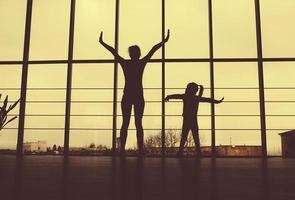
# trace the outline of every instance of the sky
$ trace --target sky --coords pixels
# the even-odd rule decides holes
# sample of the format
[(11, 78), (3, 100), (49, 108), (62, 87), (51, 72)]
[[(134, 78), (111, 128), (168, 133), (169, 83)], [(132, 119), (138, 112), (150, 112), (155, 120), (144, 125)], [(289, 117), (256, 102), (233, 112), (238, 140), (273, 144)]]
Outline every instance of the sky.
[[(63, 145), (64, 116), (65, 108), (67, 64), (41, 65), (29, 65), (28, 88), (27, 101), (59, 101), (59, 103), (27, 103), (25, 128), (58, 128), (62, 130), (25, 130), (24, 142), (46, 140), (50, 146), (54, 144)], [(256, 62), (232, 63), (214, 63), (215, 98), (225, 97), (225, 101), (256, 101), (254, 102), (225, 102), (216, 106), (216, 115), (257, 115), (237, 117), (216, 116), (216, 129), (260, 129), (258, 82), (258, 67)], [(213, 41), (215, 58), (257, 58), (254, 0), (213, 0)], [(208, 0), (166, 0), (166, 27), (171, 33), (170, 39), (166, 46), (166, 58), (209, 58), (208, 9)], [(30, 48), (30, 60), (67, 60), (70, 8), (70, 0), (34, 0), (33, 7)], [(77, 0), (76, 6), (74, 48), (74, 59), (113, 59), (112, 55), (97, 42), (100, 31), (104, 31), (104, 41), (114, 46), (115, 22), (115, 0)], [(161, 41), (161, 0), (121, 0), (120, 4), (119, 19), (119, 54), (128, 59), (128, 47), (135, 44), (139, 45), (144, 56), (153, 45)], [(295, 21), (295, 0), (261, 0), (261, 15), (263, 56), (267, 58), (276, 57), (295, 57)], [(72, 101), (113, 101), (113, 82), (114, 64), (73, 64)], [(26, 0), (0, 0), (0, 61), (22, 60), (26, 7)], [(295, 70), (293, 62), (270, 63), (264, 62), (264, 69), (265, 101), (291, 101), (295, 99), (294, 88), (295, 82), (293, 76)], [(210, 96), (210, 78), (209, 63), (166, 63), (165, 83), (167, 88), (184, 88), (188, 82), (195, 82), (206, 86), (204, 96)], [(92, 128), (112, 129), (112, 103), (80, 103), (71, 104), (71, 115), (108, 115), (106, 116), (71, 116), (71, 129)], [(21, 65), (0, 65), (0, 93), (9, 96), (12, 101), (18, 99), (20, 94), (21, 72)], [(112, 138), (112, 130), (71, 130), (70, 147), (85, 146), (93, 143), (111, 146)], [(234, 144), (239, 145), (260, 145), (260, 130), (225, 131), (216, 130), (216, 145)], [(143, 83), (146, 101), (161, 101), (161, 63), (150, 63), (146, 66)], [(287, 102), (266, 102), (266, 115), (293, 115), (295, 111), (294, 103)], [(269, 116), (266, 120), (267, 129), (293, 129), (294, 116)], [(279, 134), (280, 130), (267, 130), (268, 150), (269, 154), (276, 154), (280, 152), (281, 144)], [(0, 133), (0, 148), (15, 148), (17, 135), (17, 130), (5, 130)], [(210, 129), (211, 123), (210, 115), (210, 105), (205, 103), (200, 105), (199, 116), (199, 129)], [(144, 129), (161, 129), (161, 117), (146, 116), (143, 120)], [(161, 115), (161, 103), (146, 102), (145, 115)], [(166, 115), (181, 115), (182, 103), (166, 103)], [(166, 117), (166, 129), (181, 129), (182, 117)], [(201, 130), (202, 146), (210, 145), (211, 138), (209, 130)], [(127, 147), (136, 147), (135, 131), (129, 130)], [(124, 87), (124, 77), (119, 67), (118, 88)], [(166, 89), (165, 94), (182, 93), (185, 89)], [(160, 131), (145, 131), (145, 137), (158, 133)], [(13, 129), (18, 127), (18, 120), (8, 126)], [(161, 49), (152, 57), (161, 59)], [(36, 88), (59, 88), (54, 90), (36, 90)], [(133, 118), (130, 123), (130, 128), (135, 129)], [(122, 95), (122, 90), (118, 89), (118, 100)], [(118, 128), (123, 120), (118, 116)], [(110, 88), (102, 90), (81, 88)], [(118, 103), (118, 115), (122, 114)], [(56, 116), (31, 116), (31, 115), (50, 115)], [(13, 112), (18, 113), (18, 106)], [(238, 89), (222, 89), (224, 88), (240, 88)]]

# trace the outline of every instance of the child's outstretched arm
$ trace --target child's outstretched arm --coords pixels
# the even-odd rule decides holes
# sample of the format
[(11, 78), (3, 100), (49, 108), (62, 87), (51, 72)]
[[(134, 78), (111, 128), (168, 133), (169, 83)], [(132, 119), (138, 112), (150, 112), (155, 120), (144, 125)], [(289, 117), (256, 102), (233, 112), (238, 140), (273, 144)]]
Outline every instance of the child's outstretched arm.
[(224, 98), (225, 97), (221, 98), (223, 99), (217, 100), (209, 98), (202, 97), (198, 99), (200, 103), (201, 102), (204, 102), (218, 104), (222, 102), (223, 102)]
[(171, 99), (183, 99), (183, 95), (181, 94), (174, 94), (172, 95), (167, 95), (165, 99), (166, 102), (170, 100)]
[(124, 60), (117, 52), (114, 48), (107, 44), (103, 41), (103, 32), (101, 32), (99, 39), (100, 44), (113, 54), (113, 55), (119, 62), (123, 60)]

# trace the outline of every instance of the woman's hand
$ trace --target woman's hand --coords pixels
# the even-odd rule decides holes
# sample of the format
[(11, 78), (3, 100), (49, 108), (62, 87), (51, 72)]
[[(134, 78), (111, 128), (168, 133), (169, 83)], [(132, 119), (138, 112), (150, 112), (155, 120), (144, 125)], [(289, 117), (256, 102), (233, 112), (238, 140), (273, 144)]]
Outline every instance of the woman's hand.
[(167, 42), (169, 40), (170, 34), (170, 30), (168, 29), (167, 35), (165, 39), (164, 38), (164, 42)]
[(103, 43), (103, 32), (102, 30), (100, 34), (99, 41), (101, 43)]

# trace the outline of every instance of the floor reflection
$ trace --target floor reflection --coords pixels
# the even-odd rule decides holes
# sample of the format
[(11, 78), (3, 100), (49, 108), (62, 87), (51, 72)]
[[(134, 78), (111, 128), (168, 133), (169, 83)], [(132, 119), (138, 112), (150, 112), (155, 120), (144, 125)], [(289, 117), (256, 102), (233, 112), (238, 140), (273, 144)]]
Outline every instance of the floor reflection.
[[(295, 160), (271, 159), (217, 159), (205, 158), (201, 159), (189, 158), (144, 158), (128, 157), (124, 158), (114, 157), (72, 157), (66, 158), (55, 156), (28, 156), (28, 157), (9, 159), (4, 166), (1, 163), (0, 188), (3, 199), (21, 200), (26, 199), (55, 199), (68, 200), (83, 199), (126, 200), (134, 199), (138, 200), (153, 199), (167, 199), (171, 200), (182, 199), (190, 200), (207, 199), (213, 200), (222, 199), (253, 199), (266, 200), (283, 197), (294, 198), (295, 193), (291, 186), (295, 184), (295, 176), (293, 172), (295, 168)], [(0, 156), (2, 162), (4, 158)]]

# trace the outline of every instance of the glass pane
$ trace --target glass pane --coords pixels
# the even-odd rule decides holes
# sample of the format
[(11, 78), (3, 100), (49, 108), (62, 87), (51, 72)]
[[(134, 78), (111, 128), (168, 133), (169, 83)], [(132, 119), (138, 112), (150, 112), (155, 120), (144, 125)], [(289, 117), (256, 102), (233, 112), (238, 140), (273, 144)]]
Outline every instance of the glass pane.
[(110, 130), (71, 130), (70, 143), (70, 154), (75, 155), (110, 155), (111, 151), (112, 141), (112, 131)]
[(0, 60), (22, 60), (23, 53), (24, 35), (25, 26), (26, 6), (26, 0), (0, 0), (0, 24), (1, 28), (0, 35)]
[[(144, 115), (161, 115), (161, 97), (162, 99), (161, 90), (162, 83), (161, 80), (161, 73), (162, 71), (161, 64), (157, 63), (148, 63), (145, 69), (143, 76), (143, 83), (145, 103)], [(123, 90), (125, 82), (123, 72), (121, 68), (119, 66), (118, 87), (120, 88), (118, 91), (118, 101), (121, 101), (123, 94)], [(121, 105), (122, 104), (118, 103), (118, 114), (122, 115), (121, 114)]]
[[(190, 82), (194, 82), (203, 85), (205, 88), (203, 96), (206, 97), (210, 97), (210, 78), (209, 63), (168, 63), (166, 65), (166, 89), (165, 91), (166, 95), (175, 94), (181, 94), (185, 92), (186, 85)], [(183, 106), (181, 102), (173, 101), (166, 103), (166, 115), (182, 115), (182, 108)], [(206, 103), (202, 103), (199, 108), (198, 115), (210, 115), (210, 105)], [(169, 126), (177, 123), (171, 119), (171, 121), (166, 123), (167, 128), (174, 128)], [(204, 124), (204, 126), (200, 125), (200, 128), (207, 127), (211, 127)]]
[(24, 147), (24, 153), (27, 154), (62, 154), (63, 152), (64, 136), (64, 132), (61, 128), (61, 130), (25, 130)]
[(60, 64), (56, 65), (30, 65), (28, 73), (28, 84), (26, 112), (24, 142), (26, 142), (24, 149), (27, 153), (46, 153), (50, 154), (57, 153), (62, 153), (62, 150), (56, 152), (52, 149), (53, 145), (59, 146), (62, 148), (64, 135), (65, 111), (66, 85), (67, 66), (65, 65)]
[[(113, 64), (75, 64), (73, 67), (72, 90), (71, 120), (70, 150), (72, 154), (100, 154), (108, 152), (111, 147), (112, 141), (112, 128), (113, 98)], [(87, 148), (84, 150), (81, 148)]]
[(166, 46), (166, 57), (169, 58), (209, 58), (209, 32), (208, 17), (208, 0), (182, 0), (181, 2), (177, 0), (170, 0), (166, 2), (166, 28), (171, 30), (171, 36), (169, 41)]
[(261, 0), (261, 9), (262, 31), (263, 53), (264, 57), (295, 57), (295, 37), (294, 39), (295, 31), (294, 21), (295, 15), (295, 11), (294, 13), (295, 5), (295, 1), (291, 0), (278, 1), (276, 0)]
[[(161, 88), (161, 73), (162, 71), (161, 64), (157, 63), (148, 63), (145, 69), (143, 77), (143, 83), (145, 103), (143, 120), (142, 120), (144, 132), (144, 140), (154, 135), (158, 135), (161, 129), (161, 112), (162, 106), (161, 101), (162, 97)], [(126, 145), (126, 151), (128, 148), (128, 154), (132, 154), (137, 153), (133, 150), (137, 148), (136, 129), (135, 125), (134, 114), (134, 105), (132, 109), (131, 117)], [(123, 94), (124, 83), (125, 83), (123, 72), (121, 68), (119, 68), (118, 87), (120, 88), (118, 91), (118, 101), (117, 105), (118, 109), (118, 120), (117, 124), (119, 130), (122, 124), (122, 120), (121, 101)], [(120, 132), (118, 129), (117, 136), (119, 138)]]
[(266, 111), (267, 118), (266, 119), (267, 130), (267, 135), (268, 155), (281, 155), (281, 139), (279, 133), (294, 129), (293, 124), (294, 124), (295, 114), (294, 104), (295, 100), (295, 96), (294, 92), (295, 88), (295, 82), (293, 76), (295, 72), (294, 63), (264, 63), (264, 76), (266, 91), (265, 89)]
[(31, 34), (30, 55), (30, 59), (37, 60), (43, 59), (47, 60), (52, 59), (68, 59), (68, 48), (69, 32), (70, 10), (70, 0), (66, 0), (62, 1), (58, 0), (37, 0), (39, 1), (34, 1), (33, 6), (32, 21)]
[[(125, 58), (129, 58), (128, 51), (128, 47), (134, 45), (138, 45), (141, 49), (141, 53), (142, 57), (145, 56), (152, 47), (152, 46), (161, 41), (161, 6), (161, 1), (155, 0), (143, 1), (125, 0), (120, 4), (120, 8), (119, 39), (119, 54)], [(161, 50), (158, 50), (152, 58), (161, 58)]]
[(214, 57), (257, 57), (256, 33), (255, 18), (255, 6), (254, 1), (247, 1), (225, 0), (220, 1), (213, 1), (213, 14), (214, 48)]
[(115, 14), (115, 1), (105, 0), (99, 0), (101, 1), (93, 0), (84, 0), (82, 1), (76, 1), (75, 31), (74, 54), (74, 59), (111, 59), (113, 58), (112, 54), (105, 49), (98, 42), (100, 31), (104, 31), (104, 41), (113, 47), (114, 43)]
[[(260, 126), (260, 118), (259, 97), (257, 67), (257, 63), (215, 63), (215, 84), (216, 90), (215, 95), (216, 99), (225, 98), (223, 103), (215, 105), (216, 115), (216, 140), (218, 155), (225, 156), (257, 156), (261, 155)], [(229, 148), (228, 154), (224, 154), (223, 149)], [(218, 147), (221, 145), (225, 146), (227, 147)], [(250, 154), (246, 153), (250, 150)]]
[[(21, 78), (22, 68), (20, 65), (15, 65), (3, 66), (4, 65), (0, 66), (0, 73), (3, 78), (0, 81), (1, 88), (0, 89), (0, 94), (2, 94), (1, 101), (1, 106), (3, 103), (3, 101), (5, 98), (7, 94), (9, 98), (9, 105), (13, 104), (13, 102), (17, 101), (20, 97)], [(16, 148), (18, 130), (18, 119), (16, 119), (5, 127), (6, 129), (1, 130), (0, 135), (0, 152), (10, 153), (14, 151)], [(19, 110), (19, 105), (17, 105), (9, 114), (8, 120), (9, 119), (14, 116), (18, 116)]]
[[(165, 91), (166, 95), (177, 94), (181, 94), (185, 93), (185, 88), (189, 82), (194, 82), (203, 85), (205, 88), (203, 96), (206, 97), (210, 97), (210, 78), (209, 63), (166, 63), (166, 87)], [(166, 134), (168, 138), (170, 135), (170, 128), (179, 137), (181, 136), (181, 132), (183, 121), (182, 115), (183, 107), (182, 101), (172, 100), (166, 103)], [(210, 145), (211, 137), (211, 131), (210, 104), (206, 103), (201, 103), (199, 107), (198, 114), (198, 119), (199, 131), (199, 136), (201, 145), (203, 149), (201, 150), (204, 151)], [(189, 133), (188, 141), (187, 145), (188, 145), (187, 153), (194, 153), (194, 144), (191, 133)], [(209, 155), (210, 153), (204, 152), (204, 155)], [(179, 145), (179, 141), (176, 146), (177, 148)], [(168, 151), (167, 153), (172, 153)]]

